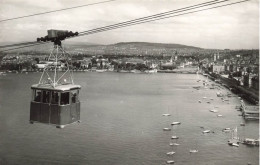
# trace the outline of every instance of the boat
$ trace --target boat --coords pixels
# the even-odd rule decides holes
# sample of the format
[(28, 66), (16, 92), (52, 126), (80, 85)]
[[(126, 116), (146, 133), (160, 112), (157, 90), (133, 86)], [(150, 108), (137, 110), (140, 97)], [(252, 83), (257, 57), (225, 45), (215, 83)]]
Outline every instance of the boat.
[(232, 146), (239, 147), (239, 144), (235, 142), (230, 144)]
[(210, 133), (210, 130), (204, 130), (203, 133)]
[(3, 75), (1, 76), (5, 76), (8, 75), (4, 72), (0, 72), (0, 76)]
[(174, 136), (174, 135), (170, 138), (173, 139), (179, 139), (179, 137), (178, 136)]
[[(190, 149), (189, 152), (192, 153), (197, 153), (198, 151), (198, 149), (194, 149)], [(197, 148), (197, 141), (196, 143), (196, 148)]]
[(107, 71), (106, 69), (97, 69), (96, 72), (101, 73)]
[(221, 131), (226, 132), (230, 132), (232, 130), (229, 128), (225, 128)]
[(179, 146), (181, 144), (175, 143), (171, 143), (168, 145), (173, 146)]
[(224, 115), (218, 114), (217, 117), (222, 117)]
[(157, 69), (152, 69), (150, 70), (145, 70), (145, 73), (157, 73)]
[(201, 103), (201, 100), (198, 100), (199, 103)]
[(223, 97), (223, 94), (219, 92), (216, 93), (217, 97)]
[(169, 114), (162, 114), (162, 116), (172, 116)]
[(171, 128), (163, 128), (164, 131), (171, 131)]
[(242, 143), (246, 145), (253, 146), (259, 146), (259, 139), (257, 139), (245, 138)]
[(240, 126), (245, 126), (245, 123), (240, 123)]
[(204, 99), (208, 98), (206, 97), (206, 96), (202, 98)]
[(219, 111), (215, 109), (211, 109), (213, 110), (209, 110), (210, 112), (217, 113)]
[(232, 130), (231, 135), (231, 137), (228, 141), (228, 143), (229, 145), (238, 147), (239, 145), (239, 139), (237, 135), (237, 126), (236, 128)]
[(165, 162), (168, 164), (174, 164), (175, 163), (174, 160), (169, 160)]
[(199, 151), (195, 149), (190, 149), (190, 153), (197, 153)]
[(180, 122), (172, 122), (171, 125), (180, 125), (182, 123)]
[(138, 70), (134, 69), (136, 70), (132, 70), (129, 72), (137, 74), (144, 73), (142, 71)]
[(174, 155), (176, 153), (173, 151), (169, 152), (167, 152), (167, 155)]

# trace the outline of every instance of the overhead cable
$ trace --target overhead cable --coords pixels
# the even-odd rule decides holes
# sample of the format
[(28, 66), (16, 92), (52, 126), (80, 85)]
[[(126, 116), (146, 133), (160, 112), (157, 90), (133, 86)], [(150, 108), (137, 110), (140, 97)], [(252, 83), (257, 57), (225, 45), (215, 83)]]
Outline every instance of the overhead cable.
[[(213, 9), (222, 7), (229, 6), (236, 4), (245, 2), (251, 0), (245, 0), (241, 1), (225, 4), (208, 8), (187, 12), (182, 13), (175, 15), (171, 15), (175, 13), (165, 14), (166, 12), (146, 17), (144, 17), (128, 21), (111, 25), (105, 26), (100, 28), (96, 28), (91, 30), (80, 32), (78, 36), (70, 37), (73, 38), (88, 35), (102, 32), (112, 30), (130, 26), (136, 25), (149, 22), (165, 19), (173, 17), (175, 17), (188, 14), (195, 13), (199, 12)], [(210, 5), (204, 5), (205, 6), (201, 6), (186, 10), (186, 9), (194, 6), (186, 7), (185, 10), (186, 11), (192, 10), (204, 7)], [(229, 1), (227, 0), (222, 0), (224, 1), (219, 1), (220, 4), (220, 2)], [(14, 50), (12, 49), (8, 49), (7, 50), (3, 50), (3, 51)], [(197, 4), (199, 5), (193, 5), (196, 6), (201, 5), (203, 4)], [(177, 9), (177, 10), (181, 10), (182, 9)], [(214, 3), (214, 4), (218, 4), (218, 3)], [(212, 0), (211, 2), (213, 2)], [(206, 3), (202, 3), (204, 4)], [(183, 9), (185, 8), (181, 8)], [(68, 39), (70, 39), (69, 37)], [(34, 46), (33, 44), (32, 46)]]
[(45, 12), (39, 13), (28, 15), (18, 17), (12, 18), (1, 20), (0, 21), (1, 22), (5, 22), (7, 21), (19, 19), (29, 17), (40, 15), (52, 13), (62, 11), (74, 9), (83, 7), (95, 5), (99, 4), (106, 3), (114, 1), (117, 1), (115, 0), (109, 0), (105, 1), (99, 2), (88, 4), (77, 6), (66, 8), (55, 10)]
[[(80, 32), (81, 35), (87, 33), (89, 34), (91, 32), (92, 35), (92, 32), (101, 32), (99, 31), (104, 30), (110, 28), (120, 27), (122, 25), (126, 25), (132, 23), (136, 23), (138, 21), (142, 21), (154, 18), (156, 18), (172, 14), (177, 13), (194, 9), (211, 5), (225, 2), (230, 0), (224, 0), (220, 1), (218, 0), (215, 0), (211, 1), (194, 5), (178, 9), (165, 12), (157, 14), (156, 14), (149, 16), (143, 17), (136, 19), (115, 24), (93, 29), (91, 30)], [(4, 48), (8, 47), (19, 46), (18, 44), (13, 44), (15, 45), (8, 45), (0, 46), (0, 48)], [(28, 45), (28, 43), (24, 43), (20, 43), (20, 45)], [(31, 43), (31, 42), (29, 43), (30, 45)], [(72, 36), (71, 38), (73, 38)]]
[[(91, 33), (92, 35), (92, 32), (103, 30), (110, 29), (110, 28), (115, 29), (127, 26), (135, 25), (139, 23), (137, 22), (144, 23), (147, 21), (150, 22), (154, 20), (159, 20), (159, 18), (163, 18), (166, 16), (172, 15), (178, 13), (183, 13), (181, 12), (192, 10), (217, 4), (225, 2), (230, 0), (224, 0), (216, 2), (215, 0), (213, 1), (212, 1), (204, 3), (191, 6), (182, 8), (175, 10), (165, 12), (149, 16), (140, 18), (127, 21), (120, 23), (115, 24), (106, 26), (103, 27), (90, 30), (81, 32), (80, 31), (79, 36), (74, 36), (77, 37), (78, 37), (87, 33)], [(72, 38), (74, 38), (73, 36)]]

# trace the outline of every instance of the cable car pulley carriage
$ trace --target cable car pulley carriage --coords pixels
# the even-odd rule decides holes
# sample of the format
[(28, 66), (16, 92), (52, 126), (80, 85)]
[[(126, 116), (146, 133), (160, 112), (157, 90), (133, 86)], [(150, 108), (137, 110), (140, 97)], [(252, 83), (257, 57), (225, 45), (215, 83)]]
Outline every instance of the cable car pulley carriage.
[[(80, 109), (79, 92), (82, 86), (78, 85), (75, 85), (73, 80), (72, 73), (70, 70), (70, 67), (68, 53), (62, 48), (61, 41), (69, 37), (78, 35), (78, 32), (74, 33), (63, 30), (48, 30), (48, 35), (44, 37), (38, 38), (37, 37), (37, 41), (44, 41), (42, 42), (50, 41), (54, 43), (54, 46), (48, 58), (48, 64), (43, 70), (39, 83), (31, 86), (32, 92), (32, 99), (30, 107), (30, 123), (38, 122), (41, 123), (56, 125), (57, 128), (64, 128), (66, 125), (77, 122), (80, 122)], [(65, 63), (66, 71), (61, 71), (61, 61)]]

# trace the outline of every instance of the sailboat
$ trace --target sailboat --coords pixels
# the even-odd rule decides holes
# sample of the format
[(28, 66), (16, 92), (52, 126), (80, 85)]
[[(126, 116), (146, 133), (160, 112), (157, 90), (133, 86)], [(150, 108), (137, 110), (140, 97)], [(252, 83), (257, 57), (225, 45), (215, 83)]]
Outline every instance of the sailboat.
[(189, 152), (192, 153), (197, 153), (198, 151), (197, 147), (198, 149), (197, 144), (198, 144), (196, 140), (196, 149), (190, 149)]
[(238, 147), (239, 145), (239, 139), (237, 135), (237, 126), (231, 133), (231, 139), (228, 140), (228, 143), (229, 145)]
[[(172, 122), (171, 124), (173, 127), (173, 129), (175, 125), (179, 125), (182, 123), (178, 121), (174, 121), (176, 122)], [(179, 137), (175, 135), (174, 135), (170, 138), (173, 139), (179, 139)], [(178, 110), (177, 112), (177, 119), (178, 117)], [(179, 126), (175, 126), (177, 127)]]
[(161, 115), (163, 116), (171, 116), (171, 114), (169, 114), (169, 106), (167, 109), (168, 113), (165, 113)]

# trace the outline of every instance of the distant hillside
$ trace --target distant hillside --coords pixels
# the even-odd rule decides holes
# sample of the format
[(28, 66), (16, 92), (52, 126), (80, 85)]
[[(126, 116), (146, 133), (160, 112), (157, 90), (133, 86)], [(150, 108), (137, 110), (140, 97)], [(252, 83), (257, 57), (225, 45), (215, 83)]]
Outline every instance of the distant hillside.
[(113, 44), (111, 45), (119, 46), (123, 46), (130, 45), (138, 47), (154, 47), (169, 48), (180, 48), (195, 49), (200, 49), (202, 48), (191, 46), (184, 45), (178, 44), (162, 43), (158, 43), (142, 42), (121, 42), (119, 43)]
[(102, 45), (100, 44), (88, 42), (81, 42), (69, 41), (70, 40), (64, 42), (65, 45), (78, 46), (93, 46)]
[[(122, 42), (114, 44), (106, 45), (100, 45), (92, 43), (82, 42), (66, 42), (68, 41), (64, 42), (63, 46), (65, 50), (73, 54), (99, 55), (151, 55), (155, 56), (159, 55), (163, 55), (184, 54), (189, 54), (193, 52), (196, 52), (204, 49), (196, 47), (178, 44), (153, 43), (145, 42)], [(31, 47), (27, 47), (22, 49), (17, 49), (10, 52), (16, 52), (33, 52), (48, 53), (50, 52), (52, 48), (52, 43), (47, 43), (49, 44), (45, 44)]]

